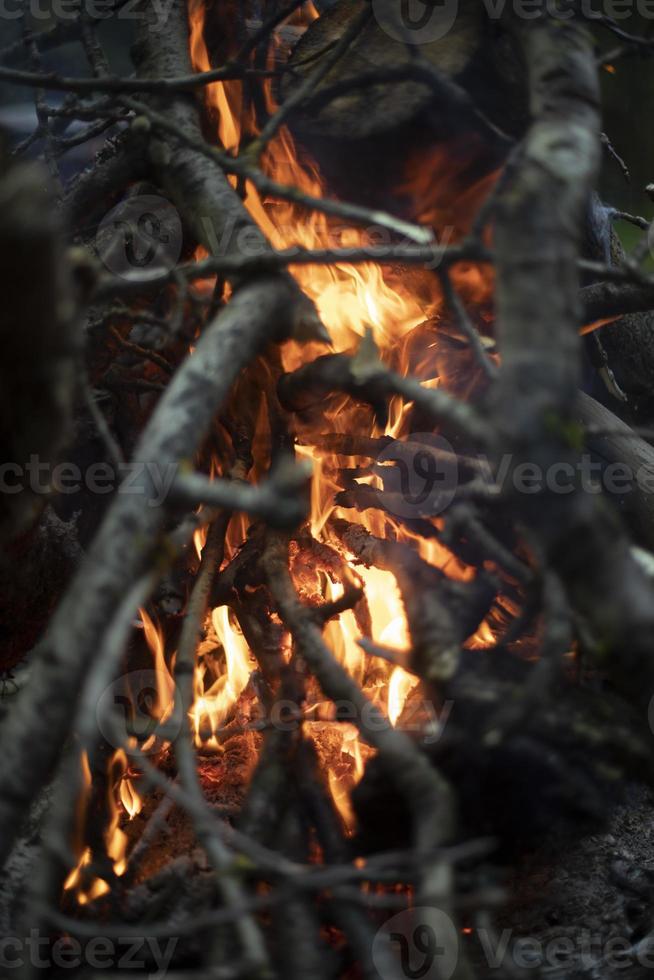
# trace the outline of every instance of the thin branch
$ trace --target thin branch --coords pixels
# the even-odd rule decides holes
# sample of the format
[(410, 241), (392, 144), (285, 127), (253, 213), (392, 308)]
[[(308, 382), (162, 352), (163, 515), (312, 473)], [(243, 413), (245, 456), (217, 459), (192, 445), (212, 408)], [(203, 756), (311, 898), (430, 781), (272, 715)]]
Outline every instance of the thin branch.
[(271, 526), (280, 528), (297, 526), (306, 518), (308, 501), (304, 492), (310, 477), (310, 467), (280, 462), (266, 482), (256, 486), (237, 480), (210, 480), (198, 474), (184, 474), (177, 477), (171, 487), (171, 502), (193, 507), (200, 503), (214, 507), (242, 512), (266, 521)]
[(263, 70), (251, 69), (234, 64), (174, 78), (122, 78), (111, 76), (91, 77), (66, 77), (54, 72), (44, 72), (28, 71), (0, 66), (0, 81), (20, 86), (41, 88), (46, 90), (74, 92), (79, 94), (94, 93), (144, 93), (162, 95), (172, 92), (177, 93), (191, 91), (219, 81), (240, 80), (250, 77), (264, 78), (273, 77), (280, 73)]

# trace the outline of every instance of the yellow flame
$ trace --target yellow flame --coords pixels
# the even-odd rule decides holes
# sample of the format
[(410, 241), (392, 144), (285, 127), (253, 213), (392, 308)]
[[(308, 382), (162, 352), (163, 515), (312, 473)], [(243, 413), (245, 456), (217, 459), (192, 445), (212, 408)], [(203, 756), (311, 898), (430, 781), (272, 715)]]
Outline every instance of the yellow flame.
[[(124, 874), (127, 867), (127, 837), (120, 827), (120, 811), (118, 803), (118, 795), (122, 790), (122, 782), (127, 769), (127, 759), (123, 750), (117, 750), (108, 764), (107, 779), (107, 812), (109, 816), (108, 822), (103, 834), (107, 855), (112, 860), (114, 874), (119, 877)], [(81, 905), (86, 905), (110, 891), (108, 883), (103, 879), (96, 876), (89, 884), (84, 880), (83, 869), (89, 866), (92, 860), (91, 847), (84, 846), (76, 864), (67, 877), (63, 886), (65, 891), (75, 890), (77, 902)], [(92, 778), (87, 753), (83, 752), (81, 765), (83, 780), (83, 789), (78, 815), (85, 817), (86, 806), (92, 787)]]
[[(334, 350), (351, 350), (370, 328), (382, 358), (399, 354), (401, 370), (408, 369), (408, 355), (400, 342), (428, 317), (439, 314), (442, 300), (434, 273), (414, 270), (410, 281), (373, 263), (354, 265), (344, 262), (334, 266), (295, 266), (290, 270), (313, 302), (331, 335)], [(475, 571), (461, 563), (436, 540), (418, 537), (378, 510), (354, 515), (333, 506), (334, 495), (341, 487), (329, 474), (344, 463), (324, 453), (308, 439), (297, 451), (313, 460), (315, 476), (312, 487), (311, 532), (318, 541), (329, 542), (329, 521), (332, 515), (358, 520), (372, 533), (384, 538), (390, 534), (415, 546), (425, 561), (446, 569), (449, 576), (463, 580), (473, 577)], [(212, 623), (225, 655), (225, 671), (215, 678), (203, 663), (196, 669), (195, 700), (191, 715), (197, 741), (219, 748), (215, 734), (244, 689), (250, 673), (250, 654), (241, 632), (233, 626), (225, 606), (213, 611)], [(273, 246), (280, 249), (298, 245), (305, 248), (354, 247), (370, 244), (365, 231), (344, 227), (331, 218), (288, 202), (264, 200), (248, 182), (244, 204)], [(415, 201), (418, 218), (436, 229), (468, 223), (496, 176), (491, 175), (469, 186), (461, 179), (457, 193), (446, 194), (433, 174), (449, 174), (454, 190), (458, 176), (439, 149), (425, 165), (424, 154), (409, 161), (401, 192)], [(364, 568), (349, 563), (362, 581), (371, 617), (373, 640), (405, 651), (410, 645), (404, 608), (393, 575), (375, 568)], [(315, 197), (325, 195), (325, 184), (315, 164), (298, 151), (287, 127), (283, 127), (267, 147), (262, 167), (278, 181), (296, 186)], [(240, 82), (218, 82), (206, 87), (203, 97), (217, 118), (217, 136), (228, 152), (237, 150), (245, 131), (255, 132), (253, 110), (244, 106)], [(361, 635), (354, 614), (349, 610), (327, 625), (324, 635), (338, 659), (364, 684), (367, 660), (357, 642)], [(368, 689), (371, 698), (385, 703), (391, 722), (396, 723), (416, 679), (403, 670), (387, 666), (384, 690)], [(451, 273), (466, 298), (482, 304), (493, 290), (491, 276), (469, 263), (456, 266)], [(195, 0), (191, 9), (190, 51), (195, 70), (207, 70), (212, 67), (204, 38), (205, 5)], [(398, 439), (407, 434), (411, 407), (399, 398), (391, 399), (385, 435)], [(380, 434), (356, 427), (353, 412), (342, 404), (325, 414), (331, 430), (343, 433)], [(316, 354), (289, 342), (281, 352), (286, 370), (291, 370)], [(361, 747), (354, 729), (343, 736), (343, 753), (353, 757), (357, 773), (362, 765)], [(244, 520), (237, 528), (234, 522), (227, 539), (226, 560), (230, 559), (247, 532)], [(310, 2), (294, 13), (290, 23), (307, 26), (319, 15)], [(428, 358), (424, 384), (433, 387), (442, 383), (435, 366), (430, 374)], [(342, 594), (342, 586), (327, 582), (324, 599), (329, 602)], [(156, 664), (166, 664), (151, 630), (149, 634)], [(197, 531), (194, 543), (199, 557), (206, 540), (206, 531)], [(483, 645), (491, 632), (484, 623), (473, 642)], [(269, 85), (263, 90), (270, 112), (276, 108)], [(375, 483), (375, 477), (363, 477), (364, 482)], [(340, 809), (345, 814), (346, 805), (341, 798)], [(159, 692), (162, 703), (167, 691)]]
[[(333, 351), (351, 351), (370, 329), (382, 357), (404, 372), (409, 369), (408, 338), (416, 326), (441, 313), (442, 299), (434, 271), (416, 270), (404, 275), (371, 263), (353, 265), (343, 261), (337, 265), (293, 266), (291, 272), (315, 305), (332, 338)], [(456, 558), (435, 539), (418, 536), (381, 511), (359, 513), (335, 507), (334, 495), (341, 488), (335, 476), (340, 466), (359, 464), (321, 451), (318, 431), (300, 432), (304, 444), (297, 447), (298, 454), (311, 458), (314, 466), (310, 526), (314, 539), (340, 547), (329, 535), (329, 521), (334, 516), (358, 522), (374, 535), (402, 540), (416, 548), (423, 559), (460, 581), (472, 578), (475, 572)], [(250, 651), (224, 605), (213, 610), (211, 620), (226, 663), (218, 676), (202, 659), (195, 671), (195, 697), (190, 716), (197, 744), (221, 751), (217, 733), (246, 687), (251, 671)], [(438, 230), (466, 227), (495, 179), (494, 174), (466, 187), (440, 149), (427, 160), (423, 153), (408, 162), (400, 193), (414, 202), (416, 218)], [(275, 248), (299, 246), (309, 249), (364, 246), (371, 243), (365, 231), (341, 226), (336, 220), (288, 202), (264, 200), (248, 182), (244, 205)], [(417, 679), (401, 668), (379, 661), (368, 680), (370, 664), (357, 642), (362, 636), (353, 611), (347, 611), (326, 625), (324, 635), (335, 656), (365, 688), (368, 696), (386, 710), (391, 724), (396, 725)], [(372, 623), (372, 639), (382, 645), (405, 651), (411, 647), (406, 617), (396, 580), (390, 572), (360, 566), (348, 555), (343, 556), (363, 585)], [(349, 793), (361, 776), (371, 750), (360, 742), (355, 725), (333, 722), (340, 737), (327, 773), (335, 804), (350, 832), (355, 824)], [(121, 807), (131, 820), (143, 807), (122, 752), (117, 752), (111, 762), (106, 848), (118, 876), (126, 869), (126, 837), (120, 826)], [(325, 184), (315, 164), (298, 150), (285, 126), (269, 144), (262, 165), (275, 180), (296, 186), (311, 196), (325, 196)], [(240, 82), (218, 82), (205, 87), (204, 98), (217, 119), (217, 137), (228, 152), (236, 151), (245, 132), (254, 132), (253, 110), (245, 106)], [(83, 846), (83, 829), (92, 781), (87, 756), (82, 759), (84, 789), (76, 815), (78, 863), (66, 878), (65, 889), (74, 890), (81, 905), (108, 892), (109, 884), (98, 878), (84, 886), (83, 870), (92, 860), (91, 848)], [(143, 627), (156, 673), (157, 701), (152, 710), (157, 722), (168, 718), (174, 707), (174, 680), (167, 661), (162, 630), (141, 610)], [(492, 293), (492, 275), (475, 265), (460, 263), (450, 272), (465, 301), (486, 304)], [(376, 426), (343, 398), (323, 413), (332, 432), (379, 436)], [(195, 70), (206, 71), (212, 67), (203, 34), (206, 6), (199, 0), (192, 0), (190, 19), (190, 51)], [(385, 435), (397, 440), (408, 435), (412, 406), (395, 397), (390, 402)], [(316, 356), (317, 350), (289, 342), (281, 349), (284, 368), (290, 371)], [(443, 382), (433, 356), (434, 343), (427, 343), (419, 364), (424, 385), (437, 388)], [(226, 540), (225, 561), (230, 561), (247, 534), (247, 519), (232, 519)], [(481, 649), (495, 641), (488, 623), (483, 623), (468, 645)], [(288, 22), (305, 27), (319, 15), (309, 1)], [(343, 594), (343, 586), (325, 577), (324, 599), (331, 602)], [(199, 559), (206, 543), (207, 529), (195, 531), (194, 544)], [(269, 86), (264, 93), (270, 112), (276, 107)], [(364, 476), (360, 480), (378, 486), (376, 476)], [(142, 746), (146, 751), (154, 743), (154, 735)], [(209, 279), (197, 288), (211, 289)], [(199, 245), (196, 258), (207, 254)], [(220, 471), (214, 460), (212, 476)]]
[[(139, 612), (147, 644), (153, 656), (155, 682), (157, 699), (155, 704), (149, 707), (152, 718), (160, 724), (166, 721), (171, 715), (174, 709), (174, 700), (175, 682), (165, 656), (165, 645), (163, 633), (160, 626), (156, 625), (144, 608), (140, 608)], [(150, 751), (156, 742), (156, 735), (152, 734), (143, 744), (142, 750), (146, 752)]]
[(191, 716), (197, 743), (218, 747), (218, 743), (214, 736), (247, 685), (251, 671), (249, 648), (242, 634), (232, 623), (226, 605), (213, 609), (212, 624), (225, 655), (225, 671), (207, 687), (204, 682), (207, 674), (205, 665), (197, 666), (195, 680), (195, 698)]

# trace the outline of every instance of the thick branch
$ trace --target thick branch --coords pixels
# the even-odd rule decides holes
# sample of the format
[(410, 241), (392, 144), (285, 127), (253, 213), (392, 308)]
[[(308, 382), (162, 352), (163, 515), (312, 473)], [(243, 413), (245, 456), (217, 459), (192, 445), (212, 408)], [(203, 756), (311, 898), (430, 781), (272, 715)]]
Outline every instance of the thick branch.
[(360, 729), (363, 738), (379, 751), (390, 777), (397, 783), (413, 810), (416, 847), (427, 854), (451, 835), (453, 828), (452, 804), (450, 790), (405, 733), (395, 730), (376, 707), (369, 701), (356, 682), (336, 660), (324, 642), (320, 630), (310, 613), (302, 605), (295, 591), (288, 568), (288, 546), (281, 535), (270, 533), (263, 559), (269, 585), (281, 616), (326, 697), (336, 701), (344, 701), (351, 705), (356, 713), (354, 721)]
[[(118, 493), (83, 565), (53, 619), (42, 647), (32, 683), (26, 688), (0, 731), (5, 751), (0, 762), (0, 781), (4, 788), (0, 804), (0, 863), (6, 858), (27, 807), (49, 775), (66, 736), (72, 708), (83, 679), (98, 652), (98, 638), (104, 635), (128, 587), (153, 560), (164, 543), (162, 534), (166, 513), (161, 504), (162, 479), (173, 477), (182, 460), (188, 460), (197, 451), (214, 416), (238, 374), (270, 339), (284, 336), (297, 311), (297, 293), (280, 279), (263, 279), (242, 288), (200, 339), (195, 352), (180, 368), (165, 391), (135, 450), (134, 460), (142, 469), (140, 481), (129, 493)], [(39, 753), (32, 752), (35, 737), (39, 739)]]
[(268, 522), (271, 526), (292, 528), (301, 523), (307, 516), (307, 498), (301, 492), (307, 488), (310, 474), (304, 466), (280, 465), (267, 482), (255, 487), (242, 480), (211, 480), (198, 474), (179, 475), (171, 489), (172, 500), (176, 503), (182, 503), (190, 508), (202, 503), (218, 508), (241, 511)]
[[(556, 22), (541, 14), (538, 20), (512, 22), (529, 66), (533, 121), (526, 139), (524, 153), (500, 196), (495, 236), (496, 246), (498, 326), (502, 365), (494, 405), (499, 429), (498, 454), (511, 453), (512, 466), (527, 462), (549, 477), (561, 465), (575, 469), (578, 462), (574, 420), (581, 356), (578, 326), (581, 317), (577, 263), (587, 198), (599, 168), (599, 96), (592, 40), (586, 29), (574, 22)], [(536, 494), (516, 494), (515, 505), (520, 517), (535, 536), (542, 554), (564, 581), (573, 610), (586, 619), (599, 651), (608, 658), (615, 681), (641, 698), (650, 689), (653, 672), (650, 648), (654, 617), (651, 588), (631, 554), (627, 538), (607, 503), (582, 485), (572, 496), (560, 494), (550, 482)]]
[(640, 283), (632, 282), (604, 281), (583, 287), (579, 294), (583, 305), (583, 323), (591, 323), (605, 318), (618, 317), (631, 313), (646, 312), (654, 310), (654, 282), (648, 281)]

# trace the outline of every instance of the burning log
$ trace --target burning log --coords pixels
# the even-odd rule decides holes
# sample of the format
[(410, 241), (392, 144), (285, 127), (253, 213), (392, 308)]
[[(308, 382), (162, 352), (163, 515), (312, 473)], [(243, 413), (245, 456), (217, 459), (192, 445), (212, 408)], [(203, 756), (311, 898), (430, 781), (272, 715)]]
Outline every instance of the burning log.
[[(335, 957), (321, 936), (321, 925), (317, 909), (306, 903), (300, 895), (276, 906), (274, 917), (275, 928), (278, 944), (278, 966), (281, 976), (302, 976), (310, 980), (325, 980), (334, 975)], [(280, 851), (298, 862), (309, 860), (308, 828), (304, 822), (296, 799), (291, 798), (281, 829)]]
[(328, 354), (320, 357), (315, 361), (300, 368), (291, 374), (282, 375), (278, 384), (278, 394), (281, 404), (287, 411), (304, 412), (322, 405), (326, 396), (336, 392), (342, 392), (366, 402), (373, 407), (378, 425), (385, 426), (387, 414), (386, 409), (389, 392), (379, 377), (368, 382), (360, 380), (356, 372), (356, 362), (346, 354)]
[[(219, 520), (209, 532), (199, 573), (190, 602), (180, 640), (180, 652), (175, 677), (182, 686), (180, 705), (183, 719), (178, 736), (175, 741), (175, 753), (183, 789), (196, 803), (198, 811), (205, 819), (196, 819), (196, 831), (216, 874), (216, 884), (226, 906), (244, 904), (244, 894), (237, 881), (228, 875), (231, 863), (231, 855), (218, 834), (211, 831), (208, 809), (197, 770), (190, 716), (194, 694), (193, 688), (194, 664), (198, 632), (206, 616), (212, 578), (223, 557), (226, 525)], [(265, 971), (268, 966), (268, 958), (263, 939), (257, 924), (252, 916), (245, 914), (234, 924), (244, 960), (253, 971)], [(218, 943), (213, 941), (207, 961), (211, 965), (219, 950)]]
[[(365, 485), (355, 484), (349, 488), (336, 494), (334, 500), (337, 505), (346, 509), (355, 509), (360, 512), (364, 512), (368, 510), (380, 510), (385, 511), (391, 515), (405, 527), (415, 533), (427, 539), (440, 537), (438, 529), (428, 521), (417, 518), (408, 518), (395, 516), (401, 514), (405, 503), (405, 495)], [(429, 516), (429, 506), (422, 511)]]
[(355, 456), (375, 460), (382, 455), (386, 456), (389, 449), (393, 450), (393, 459), (414, 460), (417, 454), (424, 453), (431, 457), (437, 465), (460, 465), (464, 471), (479, 472), (483, 466), (475, 458), (426, 442), (420, 442), (409, 439), (395, 439), (389, 436), (373, 438), (347, 433), (321, 433), (316, 443), (323, 449), (338, 456)]
[[(64, 737), (67, 725), (67, 703), (64, 695), (54, 703), (48, 694), (54, 686), (75, 693), (73, 678), (83, 674), (90, 664), (76, 653), (78, 642), (85, 650), (98, 629), (99, 619), (111, 618), (123, 592), (129, 568), (136, 578), (150, 558), (164, 516), (160, 507), (150, 506), (147, 486), (141, 495), (119, 497), (111, 509), (78, 577), (73, 581), (66, 598), (52, 621), (42, 655), (39, 681), (32, 685), (6, 724), (15, 735), (49, 718), (50, 737), (37, 766), (32, 767), (33, 784), (27, 786), (18, 764), (12, 778), (7, 757), (7, 787), (12, 780), (16, 788), (0, 802), (0, 827), (7, 821), (6, 833), (1, 834), (5, 847), (11, 846), (10, 825), (15, 827), (16, 815), (27, 803), (60, 747), (56, 732)], [(156, 459), (161, 467), (176, 466), (205, 430), (199, 423), (201, 412), (208, 423), (241, 364), (252, 358), (269, 335), (269, 325), (293, 317), (294, 302), (286, 284), (269, 280), (244, 288), (204, 335), (186, 372), (178, 373), (161, 400), (137, 450), (137, 459)], [(71, 642), (68, 610), (83, 611), (75, 643)], [(26, 748), (26, 743), (20, 738), (13, 743), (18, 757)], [(61, 655), (45, 657), (45, 652), (60, 648)], [(244, 336), (249, 335), (250, 345), (244, 346)]]
[[(299, 393), (309, 389), (309, 403), (335, 386), (372, 404), (379, 412), (382, 397), (389, 399), (395, 395), (414, 402), (418, 410), (434, 424), (441, 424), (446, 431), (461, 435), (475, 444), (486, 444), (490, 436), (483, 420), (474, 406), (456, 400), (443, 390), (423, 387), (418, 381), (410, 376), (404, 376), (384, 365), (379, 358), (379, 353), (371, 332), (367, 330), (354, 357), (340, 356), (329, 356), (303, 368), (296, 375), (280, 378), (279, 393), (282, 403), (287, 397), (289, 409), (294, 403), (303, 408), (307, 404)], [(317, 395), (310, 390), (317, 384)]]
[(496, 591), (496, 583), (482, 574), (473, 584), (456, 583), (448, 580), (444, 573), (425, 562), (408, 546), (392, 541), (376, 538), (359, 525), (335, 519), (331, 525), (342, 544), (359, 561), (391, 571), (397, 579), (405, 606), (413, 645), (411, 659), (413, 668), (418, 675), (433, 682), (445, 680), (453, 674), (456, 669), (461, 643), (476, 630), (488, 609)]

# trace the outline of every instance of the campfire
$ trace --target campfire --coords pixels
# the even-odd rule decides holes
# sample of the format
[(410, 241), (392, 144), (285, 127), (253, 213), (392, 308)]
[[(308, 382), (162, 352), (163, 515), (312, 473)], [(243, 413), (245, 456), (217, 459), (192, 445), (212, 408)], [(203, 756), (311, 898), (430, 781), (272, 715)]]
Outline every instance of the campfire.
[[(406, 447), (412, 435), (412, 404), (394, 395), (386, 407), (363, 406), (350, 397), (329, 398), (330, 368), (342, 354), (351, 359), (366, 345), (404, 376), (412, 367), (427, 388), (447, 385), (449, 376), (465, 379), (466, 397), (477, 396), (485, 378), (471, 358), (469, 344), (446, 314), (440, 282), (431, 270), (416, 273), (408, 286), (397, 269), (343, 262), (335, 266), (300, 266), (292, 272), (329, 333), (329, 343), (286, 343), (273, 361), (256, 367), (264, 395), (259, 405), (247, 389), (253, 471), (263, 474), (271, 467), (271, 429), (280, 416), (298, 457), (311, 463), (310, 517), (291, 542), (289, 571), (300, 598), (322, 618), (324, 639), (336, 658), (394, 727), (400, 723), (408, 699), (419, 705), (419, 677), (405, 667), (411, 643), (405, 608), (393, 569), (394, 560), (384, 556), (384, 542), (401, 543), (424, 562), (458, 583), (474, 581), (477, 571), (440, 542), (436, 523), (395, 514), (385, 503), (384, 464), (398, 474), (393, 458), (395, 443)], [(274, 637), (267, 658), (258, 659), (252, 619), (260, 617), (263, 591), (256, 566), (253, 581), (239, 584), (237, 601), (207, 609), (196, 656), (191, 720), (204, 790), (220, 804), (223, 778), (228, 800), (237, 788), (243, 798), (261, 749), (266, 707), (273, 712), (269, 724), (285, 720), (269, 697), (277, 688), (282, 670), (299, 668), (288, 637)], [(361, 737), (354, 724), (339, 716), (315, 684), (308, 684), (290, 713), (314, 746), (333, 804), (347, 836), (357, 829), (350, 796), (374, 750)], [(243, 198), (247, 211), (276, 249), (366, 248), (371, 236), (320, 213), (308, 217), (297, 204), (268, 202), (253, 188)], [(409, 159), (398, 190), (414, 210), (411, 217), (433, 227), (435, 237), (451, 237), (461, 230), (436, 225), (446, 206), (457, 211), (450, 163), (440, 147), (418, 161)], [(112, 793), (104, 839), (117, 878), (127, 871), (128, 834), (121, 828), (120, 813), (134, 819), (145, 807), (138, 788), (143, 776), (132, 770), (122, 746), (107, 761), (108, 776), (101, 774), (102, 791)], [(146, 716), (163, 729), (175, 710), (175, 645), (144, 609), (139, 611), (143, 634), (150, 656), (156, 692)], [(204, 101), (208, 119), (215, 121), (217, 144), (236, 154), (245, 133), (256, 134), (256, 120), (247, 116), (240, 81), (209, 84)], [(262, 170), (273, 179), (290, 183), (316, 198), (328, 193), (315, 162), (306, 153), (302, 161), (290, 131), (284, 126), (268, 146)], [(492, 333), (492, 281), (489, 269), (461, 262), (451, 277)], [(78, 862), (63, 885), (82, 905), (110, 891), (106, 881), (92, 876), (91, 851), (81, 832)], [(260, 529), (249, 520), (235, 518), (227, 526), (222, 570), (226, 579), (251, 548), (260, 548)], [(417, 498), (433, 496), (439, 459), (427, 432), (424, 448), (416, 447), (413, 480), (423, 484)], [(190, 52), (196, 72), (212, 70), (204, 38), (205, 9), (197, 5), (191, 13)], [(474, 214), (492, 187), (494, 175), (468, 189), (459, 214)], [(472, 650), (495, 644), (492, 626), (483, 619), (466, 640)], [(169, 757), (171, 743), (152, 734), (137, 748), (148, 753), (155, 744), (159, 763)], [(208, 462), (211, 476), (229, 475), (220, 453), (214, 450)], [(199, 564), (207, 541), (207, 526), (195, 531), (194, 544)], [(421, 187), (422, 164), (443, 177), (431, 188)], [(310, 4), (293, 22), (304, 29), (319, 15)], [(142, 713), (139, 690), (130, 693), (128, 711), (132, 719)], [(83, 758), (84, 798), (93, 792), (87, 756)], [(279, 632), (279, 619), (272, 613), (259, 625), (271, 633)], [(236, 774), (228, 774), (231, 739), (237, 740)], [(376, 561), (366, 559), (368, 540), (382, 552)], [(269, 81), (263, 88), (271, 114), (276, 108)], [(201, 284), (209, 296), (216, 287), (215, 278)], [(258, 705), (257, 681), (269, 690)], [(236, 398), (232, 411), (237, 419), (244, 407)], [(207, 250), (199, 245), (194, 258), (207, 259)], [(371, 642), (376, 649), (368, 654), (360, 640)], [(272, 606), (270, 595), (264, 597), (264, 609)], [(432, 705), (432, 728), (439, 718)]]
[[(83, 13), (74, 21), (92, 72), (84, 79), (45, 70), (43, 38), (26, 31), (30, 70), (0, 66), (6, 80), (37, 88), (38, 141), (53, 174), (67, 146), (110, 132), (98, 158), (64, 188), (57, 209), (34, 163), (3, 167), (7, 306), (26, 326), (8, 346), (16, 361), (0, 527), (5, 548), (3, 608), (14, 621), (2, 655), (4, 719), (0, 830), (6, 862), (0, 921), (22, 950), (26, 935), (43, 936), (47, 961), (27, 963), (25, 977), (56, 968), (67, 953), (80, 977), (120, 973), (119, 944), (133, 937), (142, 975), (311, 978), (524, 976), (554, 965), (577, 977), (587, 930), (599, 929), (603, 975), (613, 975), (605, 944), (624, 938), (626, 962), (642, 967), (649, 941), (652, 892), (646, 845), (619, 836), (650, 820), (652, 632), (651, 450), (647, 402), (630, 367), (654, 294), (643, 264), (649, 223), (638, 218), (644, 238), (627, 260), (594, 189), (600, 142), (593, 48), (580, 17), (565, 24), (544, 10), (533, 24), (509, 13), (498, 23), (464, 3), (451, 28), (413, 42), (394, 2), (192, 3), (140, 10), (131, 77), (113, 75), (93, 22)], [(26, 256), (44, 288), (32, 299), (19, 261)], [(24, 421), (25, 392), (37, 392), (34, 426)], [(616, 465), (632, 477), (628, 490), (611, 490)], [(49, 89), (68, 93), (57, 112), (42, 101)], [(67, 137), (63, 119), (84, 121), (84, 137)], [(112, 953), (99, 967), (91, 957), (100, 939)], [(564, 937), (569, 944), (552, 965), (550, 944)], [(46, 468), (44, 491), (34, 481), (34, 459)], [(607, 907), (587, 912), (594, 890)], [(519, 943), (539, 944), (533, 962)]]

